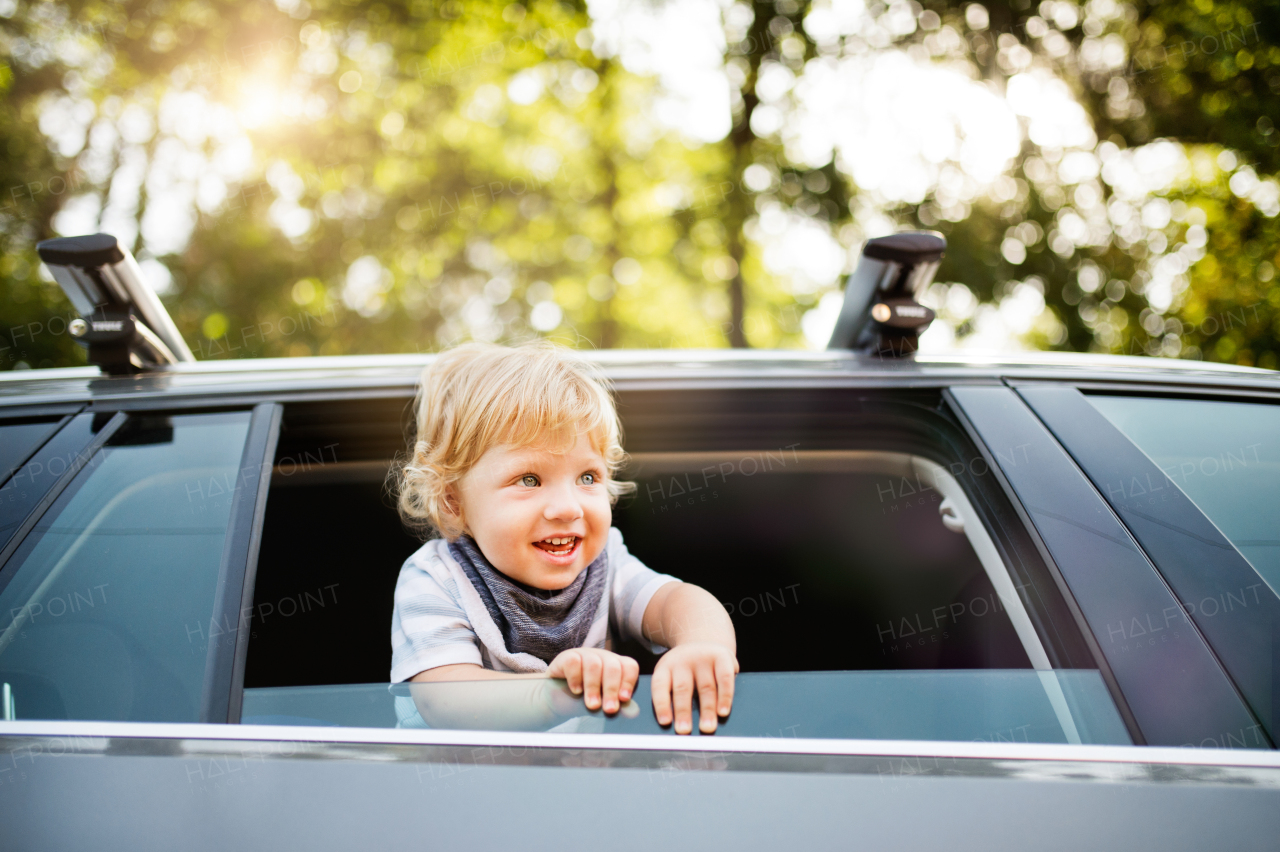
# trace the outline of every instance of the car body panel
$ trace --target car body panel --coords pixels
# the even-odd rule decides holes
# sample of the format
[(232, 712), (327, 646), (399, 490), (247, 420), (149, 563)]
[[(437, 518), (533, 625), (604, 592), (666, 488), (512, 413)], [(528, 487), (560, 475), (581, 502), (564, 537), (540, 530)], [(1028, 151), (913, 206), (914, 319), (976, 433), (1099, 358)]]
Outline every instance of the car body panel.
[[(13, 848), (67, 848), (91, 841), (106, 848), (261, 849), (349, 849), (387, 843), (434, 847), (555, 849), (584, 835), (615, 848), (870, 848), (988, 850), (997, 848), (1076, 849), (1085, 848), (1270, 849), (1280, 833), (1280, 755), (1263, 752), (979, 743), (700, 739), (680, 743), (643, 737), (312, 729), (241, 727), (18, 722), (0, 742), (0, 774), (13, 773), (0, 800), (0, 821)], [(50, 810), (57, 801), (76, 801), (76, 808)]]

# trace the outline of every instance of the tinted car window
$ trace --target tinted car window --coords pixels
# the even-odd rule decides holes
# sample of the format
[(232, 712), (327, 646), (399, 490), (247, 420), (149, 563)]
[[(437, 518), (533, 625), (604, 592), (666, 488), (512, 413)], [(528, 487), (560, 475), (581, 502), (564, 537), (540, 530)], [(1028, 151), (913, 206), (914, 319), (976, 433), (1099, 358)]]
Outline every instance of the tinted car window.
[(4, 482), (32, 452), (46, 440), (57, 424), (57, 420), (43, 420), (34, 422), (12, 423), (0, 424), (0, 483)]
[(107, 420), (85, 413), (75, 417), (39, 448), (29, 447), (35, 452), (15, 469), (0, 488), (0, 548), (4, 548), (46, 494), (67, 472), (83, 460), (86, 454), (86, 449)]
[(1095, 396), (1089, 398), (1093, 405), (1144, 452), (1185, 492), (1245, 557), (1275, 592), (1280, 593), (1280, 405), (1180, 399)]
[(0, 574), (0, 682), (7, 684), (16, 718), (164, 721), (197, 721), (201, 704), (209, 628), (227, 526), (251, 414), (247, 413), (130, 418), (51, 506)]

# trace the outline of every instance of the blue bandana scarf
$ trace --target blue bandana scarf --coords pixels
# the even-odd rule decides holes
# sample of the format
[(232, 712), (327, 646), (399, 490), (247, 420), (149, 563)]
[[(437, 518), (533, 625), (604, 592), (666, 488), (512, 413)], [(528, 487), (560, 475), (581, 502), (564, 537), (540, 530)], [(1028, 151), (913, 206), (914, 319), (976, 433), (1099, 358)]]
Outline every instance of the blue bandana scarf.
[(607, 573), (607, 548), (566, 588), (559, 590), (541, 590), (516, 581), (503, 574), (490, 563), (471, 536), (463, 535), (448, 545), (451, 554), (463, 570), (501, 632), (507, 649), (513, 653), (528, 653), (549, 663), (562, 651), (583, 646), (602, 599)]

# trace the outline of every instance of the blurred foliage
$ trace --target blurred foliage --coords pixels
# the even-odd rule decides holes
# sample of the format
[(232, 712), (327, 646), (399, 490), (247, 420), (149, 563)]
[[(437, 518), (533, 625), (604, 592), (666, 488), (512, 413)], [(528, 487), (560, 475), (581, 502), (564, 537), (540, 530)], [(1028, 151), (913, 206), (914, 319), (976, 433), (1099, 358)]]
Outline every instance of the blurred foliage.
[[(1276, 368), (1280, 345), (1280, 225), (1274, 179), (1280, 164), (1280, 19), (1272, 2), (1015, 1), (1007, 3), (869, 2), (861, 31), (828, 38), (813, 21), (828, 5), (784, 0), (722, 6), (733, 121), (723, 140), (694, 143), (654, 119), (662, 85), (600, 48), (585, 6), (554, 2), (299, 0), (66, 0), (59, 2), (0, 1), (0, 251), (0, 363), (6, 368), (84, 363), (64, 331), (70, 307), (40, 268), (33, 244), (72, 226), (116, 232), (161, 282), (163, 299), (199, 358), (423, 351), (465, 339), (517, 340), (540, 334), (586, 347), (804, 346), (803, 322), (824, 294), (771, 269), (760, 235), (762, 211), (780, 209), (819, 226), (854, 257), (861, 241), (891, 227), (929, 227), (945, 233), (950, 249), (930, 298), (961, 339), (994, 310), (1018, 300), (1044, 310), (1019, 333), (1037, 347), (1198, 357)], [(917, 201), (894, 201), (855, 184), (846, 162), (802, 163), (766, 121), (757, 85), (763, 72), (782, 66), (797, 77), (846, 57), (891, 50), (959, 72), (1004, 92), (1016, 74), (1052, 73), (1085, 110), (1089, 138), (1068, 143), (1027, 134), (1003, 178), (961, 198), (940, 182)], [(1169, 179), (1140, 194), (1114, 175), (1138, 160), (1162, 164)]]

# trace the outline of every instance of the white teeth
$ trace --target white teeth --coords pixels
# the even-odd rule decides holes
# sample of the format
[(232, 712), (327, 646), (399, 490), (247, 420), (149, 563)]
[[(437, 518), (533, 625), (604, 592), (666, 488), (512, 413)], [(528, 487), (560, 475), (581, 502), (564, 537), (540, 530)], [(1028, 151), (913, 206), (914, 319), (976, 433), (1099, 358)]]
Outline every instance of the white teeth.
[(562, 547), (564, 549), (546, 549), (546, 552), (557, 556), (570, 554), (577, 539), (576, 535), (566, 537), (553, 537), (541, 540), (539, 543), (554, 548)]

